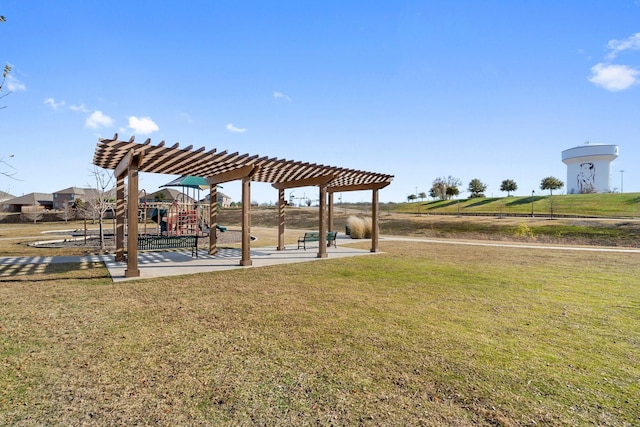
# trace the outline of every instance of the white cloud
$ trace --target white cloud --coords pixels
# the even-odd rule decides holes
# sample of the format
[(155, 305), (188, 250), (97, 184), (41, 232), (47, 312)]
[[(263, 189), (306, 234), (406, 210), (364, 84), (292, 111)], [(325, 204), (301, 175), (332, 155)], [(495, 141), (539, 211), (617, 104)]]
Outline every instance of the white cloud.
[(57, 110), (65, 105), (65, 101), (57, 102), (52, 98), (47, 98), (44, 100), (44, 104), (47, 105), (48, 105), (55, 110)]
[(152, 133), (159, 130), (158, 125), (149, 117), (145, 117), (139, 118), (132, 115), (129, 119), (129, 128), (133, 129), (134, 133), (143, 135)]
[(179, 116), (181, 119), (186, 121), (187, 123), (192, 124), (195, 122), (193, 118), (187, 113), (185, 112), (183, 112), (179, 114)]
[(640, 32), (631, 36), (624, 40), (619, 40), (613, 39), (608, 42), (608, 48), (611, 52), (608, 54), (607, 58), (610, 60), (616, 57), (618, 53), (627, 50), (640, 50)]
[(26, 89), (26, 85), (18, 80), (13, 75), (9, 74), (6, 78), (6, 86), (8, 90), (12, 92), (16, 91), (25, 91)]
[(82, 103), (79, 105), (69, 105), (69, 107), (68, 107), (70, 110), (84, 113), (88, 113), (90, 110)]
[(95, 129), (102, 127), (113, 126), (114, 120), (108, 116), (107, 116), (100, 111), (96, 110), (86, 119), (85, 124), (88, 127)]
[(229, 123), (226, 125), (226, 129), (230, 132), (235, 133), (243, 133), (247, 131), (247, 129), (240, 128), (236, 127), (231, 123)]
[(287, 101), (291, 101), (291, 98), (287, 95), (277, 91), (274, 91), (273, 94), (273, 98), (277, 100), (278, 100), (282, 99)]
[(599, 63), (591, 68), (592, 75), (588, 80), (592, 83), (605, 89), (613, 92), (627, 89), (638, 82), (637, 78), (639, 71), (624, 65), (619, 65)]

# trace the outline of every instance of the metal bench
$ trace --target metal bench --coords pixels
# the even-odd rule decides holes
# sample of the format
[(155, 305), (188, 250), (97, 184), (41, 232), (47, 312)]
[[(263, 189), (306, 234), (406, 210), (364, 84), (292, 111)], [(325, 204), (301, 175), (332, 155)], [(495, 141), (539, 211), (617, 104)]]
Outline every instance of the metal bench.
[[(302, 244), (303, 249), (306, 250), (306, 242), (316, 242), (320, 240), (320, 232), (305, 232), (304, 236), (298, 238), (298, 245), (297, 249), (301, 249), (300, 248)], [(337, 235), (337, 231), (329, 231), (326, 238), (327, 242), (327, 246), (330, 246), (332, 241), (335, 248), (337, 247), (336, 243)]]
[(138, 236), (138, 251), (160, 251), (170, 249), (176, 249), (191, 248), (192, 256), (198, 257), (197, 245), (198, 239), (197, 235), (153, 236)]

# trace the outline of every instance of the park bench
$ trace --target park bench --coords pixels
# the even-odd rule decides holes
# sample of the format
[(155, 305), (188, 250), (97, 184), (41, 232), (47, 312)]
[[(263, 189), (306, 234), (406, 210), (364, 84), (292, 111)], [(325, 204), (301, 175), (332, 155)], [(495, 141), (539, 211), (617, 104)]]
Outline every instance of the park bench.
[[(306, 242), (315, 242), (320, 240), (320, 232), (305, 232), (304, 236), (298, 238), (298, 245), (297, 249), (301, 249), (300, 248), (302, 244), (303, 249), (306, 250)], [(336, 246), (337, 231), (328, 231), (326, 238), (327, 242), (327, 246), (330, 246), (332, 241), (335, 248)]]
[(198, 235), (185, 235), (165, 236), (161, 235), (157, 236), (153, 235), (138, 236), (138, 251), (158, 251), (170, 249), (176, 249), (191, 248), (192, 256), (198, 257), (197, 245), (198, 239)]

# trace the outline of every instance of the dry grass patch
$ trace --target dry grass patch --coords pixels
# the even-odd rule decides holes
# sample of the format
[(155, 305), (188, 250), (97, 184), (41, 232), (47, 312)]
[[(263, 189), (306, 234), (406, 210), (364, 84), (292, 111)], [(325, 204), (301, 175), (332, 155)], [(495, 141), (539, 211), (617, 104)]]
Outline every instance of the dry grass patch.
[(640, 345), (637, 332), (640, 321), (640, 291), (634, 278), (640, 275), (637, 255), (532, 250), (383, 242), (381, 255), (112, 284), (108, 279), (75, 280), (53, 273), (47, 282), (17, 282), (0, 285), (0, 425), (53, 425), (477, 425), (634, 425), (640, 413), (636, 397), (640, 392)]

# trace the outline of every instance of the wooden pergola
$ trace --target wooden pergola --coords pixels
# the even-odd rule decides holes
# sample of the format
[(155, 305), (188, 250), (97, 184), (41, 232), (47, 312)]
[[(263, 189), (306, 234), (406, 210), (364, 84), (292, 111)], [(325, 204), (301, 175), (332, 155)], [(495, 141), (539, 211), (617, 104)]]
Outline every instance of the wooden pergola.
[[(137, 240), (138, 234), (138, 172), (200, 176), (206, 178), (210, 186), (210, 200), (217, 200), (216, 185), (235, 180), (242, 180), (242, 247), (241, 266), (251, 266), (250, 251), (250, 185), (251, 181), (269, 183), (278, 191), (278, 213), (279, 217), (278, 250), (284, 250), (285, 212), (285, 189), (310, 186), (317, 186), (319, 190), (319, 215), (318, 226), (320, 237), (318, 258), (327, 258), (326, 231), (333, 231), (333, 193), (338, 192), (372, 190), (372, 240), (371, 252), (378, 252), (378, 191), (391, 183), (393, 176), (384, 174), (246, 154), (219, 152), (215, 149), (206, 151), (204, 147), (194, 150), (192, 145), (180, 149), (178, 143), (167, 147), (163, 141), (153, 146), (149, 138), (143, 143), (136, 143), (133, 136), (129, 141), (119, 140), (117, 133), (113, 139), (99, 139), (92, 164), (113, 171), (116, 178), (116, 261), (124, 261), (125, 219), (128, 227), (127, 244), (127, 264), (126, 277), (139, 277)], [(209, 253), (214, 254), (217, 250), (216, 233), (212, 231), (209, 236)], [(212, 208), (210, 212), (210, 224), (212, 228), (217, 222), (217, 210)], [(128, 206), (125, 210), (125, 178), (128, 182)]]

